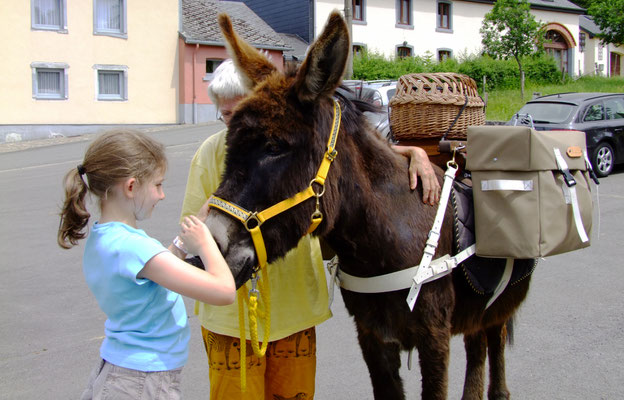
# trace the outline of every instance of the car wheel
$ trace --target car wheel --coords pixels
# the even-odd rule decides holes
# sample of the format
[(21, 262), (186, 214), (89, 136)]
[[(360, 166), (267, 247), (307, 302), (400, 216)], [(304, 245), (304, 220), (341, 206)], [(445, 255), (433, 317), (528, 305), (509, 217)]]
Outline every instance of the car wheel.
[(593, 167), (597, 176), (604, 177), (610, 174), (613, 170), (615, 157), (613, 149), (611, 145), (605, 142), (599, 144), (594, 153), (592, 160)]

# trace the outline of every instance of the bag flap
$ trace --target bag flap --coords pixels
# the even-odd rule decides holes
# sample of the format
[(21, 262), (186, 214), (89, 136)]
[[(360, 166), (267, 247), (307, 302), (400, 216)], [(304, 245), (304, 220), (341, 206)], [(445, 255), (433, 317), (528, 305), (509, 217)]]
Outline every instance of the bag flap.
[(530, 136), (531, 129), (524, 126), (472, 126), (467, 128), (467, 163), (466, 168), (471, 171), (484, 170), (514, 170), (525, 171), (529, 169)]
[(586, 149), (585, 138), (585, 133), (580, 131), (532, 131), (531, 138), (531, 153), (530, 170), (554, 170), (558, 169), (556, 160), (553, 149), (558, 147), (570, 170), (586, 170), (586, 165), (583, 153)]
[(467, 128), (467, 161), (466, 168), (471, 171), (487, 170), (496, 171), (525, 171), (554, 170), (558, 169), (553, 149), (558, 147), (570, 170), (587, 170), (583, 153), (585, 149), (585, 133), (578, 131), (537, 131), (525, 126), (472, 126)]

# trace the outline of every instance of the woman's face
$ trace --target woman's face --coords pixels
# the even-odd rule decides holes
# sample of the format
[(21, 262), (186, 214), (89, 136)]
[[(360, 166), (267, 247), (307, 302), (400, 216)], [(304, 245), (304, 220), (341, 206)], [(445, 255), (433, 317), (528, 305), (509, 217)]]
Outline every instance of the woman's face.
[(229, 123), (232, 117), (233, 111), (236, 106), (240, 101), (243, 98), (239, 96), (232, 99), (222, 100), (220, 106), (220, 112), (224, 123), (229, 127)]

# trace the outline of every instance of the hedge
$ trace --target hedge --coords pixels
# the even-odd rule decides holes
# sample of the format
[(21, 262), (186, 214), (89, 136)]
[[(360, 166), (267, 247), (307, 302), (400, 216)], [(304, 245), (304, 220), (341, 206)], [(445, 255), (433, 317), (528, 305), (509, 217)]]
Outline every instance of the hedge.
[[(389, 59), (379, 54), (366, 52), (353, 58), (353, 79), (369, 80), (386, 79), (397, 79), (404, 74), (430, 72), (453, 72), (460, 73), (470, 76), (477, 82), (479, 89), (483, 91), (483, 76), (487, 78), (487, 90), (500, 89), (511, 89), (519, 87), (519, 73), (518, 66), (515, 60), (496, 60), (486, 55), (466, 57), (462, 60), (450, 59), (440, 62), (434, 61), (431, 54), (427, 53), (423, 56)], [(524, 58), (523, 60), (526, 83), (547, 84), (561, 83), (562, 75), (555, 60), (546, 54)]]

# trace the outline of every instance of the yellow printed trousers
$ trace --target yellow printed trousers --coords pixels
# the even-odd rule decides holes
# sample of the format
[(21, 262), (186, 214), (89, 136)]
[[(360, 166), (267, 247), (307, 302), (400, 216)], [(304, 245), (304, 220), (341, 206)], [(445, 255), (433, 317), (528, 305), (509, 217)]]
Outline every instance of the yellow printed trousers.
[(209, 362), (210, 400), (309, 400), (314, 399), (316, 362), (316, 336), (314, 327), (296, 333), (290, 336), (269, 343), (264, 357), (258, 358), (253, 352), (250, 341), (246, 341), (246, 391), (241, 393), (240, 374), (240, 339), (214, 333), (202, 327), (202, 335)]

